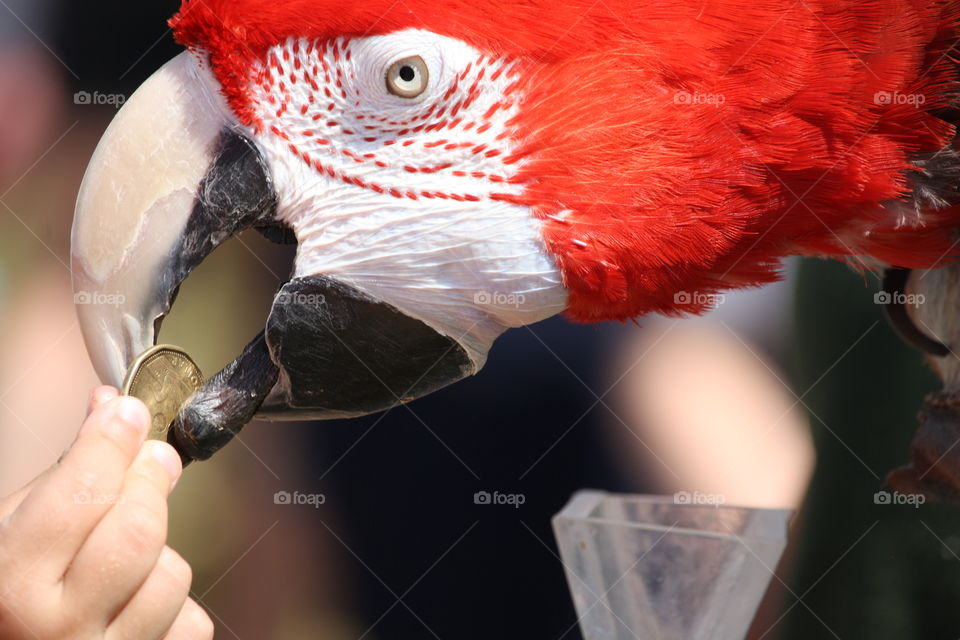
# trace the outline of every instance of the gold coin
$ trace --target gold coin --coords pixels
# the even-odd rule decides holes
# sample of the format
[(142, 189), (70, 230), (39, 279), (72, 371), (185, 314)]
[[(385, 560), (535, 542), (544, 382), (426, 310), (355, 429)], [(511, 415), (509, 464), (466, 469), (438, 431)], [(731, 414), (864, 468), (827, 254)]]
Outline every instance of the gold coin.
[(137, 358), (126, 375), (122, 390), (123, 394), (139, 398), (146, 404), (152, 415), (152, 427), (148, 438), (166, 441), (168, 432), (181, 408), (195, 391), (203, 386), (203, 376), (198, 366), (184, 350), (170, 345), (158, 345), (146, 351)]

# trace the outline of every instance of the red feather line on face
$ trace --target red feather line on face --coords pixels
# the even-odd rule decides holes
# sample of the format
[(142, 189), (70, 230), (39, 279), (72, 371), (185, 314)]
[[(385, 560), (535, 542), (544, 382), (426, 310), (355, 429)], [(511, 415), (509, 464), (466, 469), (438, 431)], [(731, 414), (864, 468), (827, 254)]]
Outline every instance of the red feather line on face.
[[(188, 0), (171, 23), (181, 44), (206, 50), (230, 104), (242, 121), (250, 123), (251, 109), (247, 93), (251, 64), (289, 36), (323, 40), (420, 28), (463, 40), (486, 54), (516, 59), (523, 74), (524, 105), (514, 125), (524, 163), (519, 176), (528, 188), (512, 201), (531, 206), (543, 221), (544, 240), (561, 269), (570, 294), (569, 315), (580, 320), (622, 319), (653, 311), (672, 313), (702, 311), (711, 292), (775, 280), (781, 256), (798, 253), (872, 259), (915, 269), (934, 265), (951, 253), (960, 207), (927, 212), (906, 226), (883, 203), (907, 197), (912, 156), (944, 149), (954, 138), (954, 127), (933, 115), (959, 89), (952, 46), (957, 42), (960, 3), (952, 0), (729, 0), (721, 2), (606, 0), (499, 2), (435, 0), (428, 3), (325, 0)], [(678, 307), (673, 294), (679, 291), (699, 292), (693, 304)]]
[[(475, 170), (463, 171), (459, 161), (464, 154), (482, 155), (487, 158), (505, 156), (506, 152), (473, 136), (494, 128), (492, 116), (508, 105), (514, 82), (501, 95), (501, 100), (481, 114), (470, 115), (470, 108), (480, 97), (480, 86), (488, 74), (493, 79), (505, 74), (512, 79), (508, 65), (492, 64), (484, 55), (472, 61), (455, 77), (449, 89), (433, 103), (419, 107), (421, 112), (400, 121), (392, 121), (389, 117), (358, 113), (362, 92), (354, 88), (348, 95), (346, 78), (352, 53), (351, 40), (338, 39), (331, 41), (290, 41), (280, 50), (272, 48), (255, 82), (266, 96), (249, 123), (258, 134), (270, 134), (282, 139), (293, 154), (313, 169), (339, 181), (400, 199), (437, 199), (476, 203), (483, 198), (472, 193), (414, 188), (408, 185), (366, 180), (357, 175), (352, 169), (374, 165), (380, 169), (401, 169), (408, 174), (439, 174), (490, 182), (495, 186), (516, 183), (515, 177)], [(361, 140), (383, 151), (388, 148), (418, 146), (409, 153), (410, 161), (394, 165), (375, 151), (354, 151)], [(338, 170), (327, 163), (327, 157), (315, 157), (310, 151), (317, 146), (349, 161), (347, 169)], [(294, 91), (299, 84), (310, 88), (306, 94)]]

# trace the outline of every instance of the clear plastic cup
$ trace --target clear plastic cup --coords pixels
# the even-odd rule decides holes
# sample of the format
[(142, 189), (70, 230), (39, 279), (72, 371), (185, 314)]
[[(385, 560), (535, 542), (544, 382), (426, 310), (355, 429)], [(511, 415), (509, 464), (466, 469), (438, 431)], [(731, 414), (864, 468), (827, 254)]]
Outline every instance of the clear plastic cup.
[(592, 490), (577, 493), (563, 510), (553, 518), (553, 526), (585, 640), (743, 640), (786, 545), (788, 523), (793, 511), (725, 506), (700, 494), (679, 493), (672, 496), (613, 495)]

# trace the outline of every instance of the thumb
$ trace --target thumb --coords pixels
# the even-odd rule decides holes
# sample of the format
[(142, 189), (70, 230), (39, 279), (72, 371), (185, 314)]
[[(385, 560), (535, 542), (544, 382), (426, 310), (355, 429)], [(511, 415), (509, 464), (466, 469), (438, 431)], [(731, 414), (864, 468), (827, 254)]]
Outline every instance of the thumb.
[(91, 393), (87, 411), (87, 417), (99, 406), (119, 396), (120, 392), (116, 388), (108, 386), (102, 386), (94, 389)]

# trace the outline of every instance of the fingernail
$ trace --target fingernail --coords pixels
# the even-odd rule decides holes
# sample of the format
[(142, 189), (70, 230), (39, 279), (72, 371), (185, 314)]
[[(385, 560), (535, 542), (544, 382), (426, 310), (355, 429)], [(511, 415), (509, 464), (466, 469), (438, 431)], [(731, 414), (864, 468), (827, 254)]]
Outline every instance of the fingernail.
[(119, 396), (118, 390), (112, 387), (103, 386), (95, 389), (92, 393), (92, 403), (94, 407), (101, 405)]
[(119, 392), (114, 388), (105, 386), (101, 386), (94, 389), (91, 393), (87, 411), (87, 417), (100, 406), (113, 399), (119, 395)]
[(175, 486), (182, 472), (182, 465), (179, 457), (171, 446), (165, 443), (155, 441), (151, 441), (147, 443), (150, 448), (150, 453), (156, 461), (162, 465), (170, 475), (172, 482), (172, 486)]
[(144, 432), (148, 430), (150, 426), (150, 417), (145, 407), (142, 402), (134, 398), (125, 396), (117, 399), (117, 404), (116, 408), (117, 414), (124, 422), (139, 431)]

